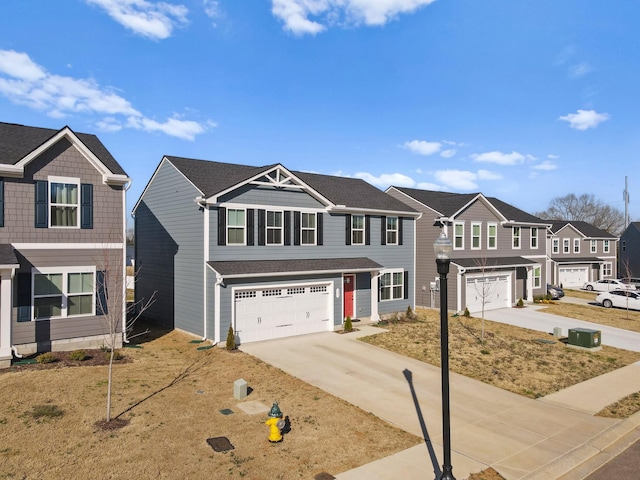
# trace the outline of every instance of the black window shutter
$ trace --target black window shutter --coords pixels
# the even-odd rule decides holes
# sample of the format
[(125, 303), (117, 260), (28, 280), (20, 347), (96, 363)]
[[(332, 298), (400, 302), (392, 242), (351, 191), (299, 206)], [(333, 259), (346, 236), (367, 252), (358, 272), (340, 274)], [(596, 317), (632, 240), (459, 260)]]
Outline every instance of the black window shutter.
[(93, 229), (93, 184), (81, 184), (81, 229)]
[(317, 245), (323, 245), (323, 214), (324, 213), (320, 212), (316, 214), (317, 220)]
[(370, 245), (370, 215), (366, 215), (365, 218), (365, 245)]
[(31, 321), (31, 273), (17, 273), (17, 293), (16, 297), (17, 315), (17, 322), (27, 321)]
[(397, 238), (398, 245), (403, 245), (403, 219), (402, 217), (398, 217), (398, 240)]
[(345, 217), (345, 244), (347, 245), (351, 245), (351, 232), (352, 218), (351, 214), (346, 214)]
[(255, 223), (254, 214), (254, 209), (246, 209), (246, 219), (247, 241), (247, 245), (252, 246), (254, 245), (254, 239), (255, 235), (254, 228)]
[(386, 245), (386, 216), (381, 216), (381, 245)]
[(293, 236), (294, 234), (293, 243), (295, 245), (300, 245), (301, 243), (301, 212), (297, 211), (293, 211), (294, 219), (294, 231)]
[(404, 290), (404, 299), (408, 299), (409, 297), (409, 273), (408, 271), (404, 271), (404, 286), (403, 284)]
[(218, 245), (226, 245), (226, 208), (222, 207), (218, 207)]
[(284, 245), (291, 245), (291, 211), (285, 211), (284, 214)]
[(106, 282), (107, 280), (107, 271), (96, 271), (96, 315), (100, 316), (108, 314), (108, 291)]
[(35, 228), (48, 228), (48, 181), (35, 181)]
[(266, 244), (266, 211), (262, 209), (258, 209), (258, 245), (262, 246)]

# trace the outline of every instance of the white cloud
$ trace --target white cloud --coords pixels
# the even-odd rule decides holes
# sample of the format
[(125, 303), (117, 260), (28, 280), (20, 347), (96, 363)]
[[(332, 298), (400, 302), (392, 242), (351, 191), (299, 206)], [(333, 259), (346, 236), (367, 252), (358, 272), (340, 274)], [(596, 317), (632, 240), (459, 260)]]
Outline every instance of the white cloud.
[(584, 130), (597, 127), (602, 122), (609, 120), (610, 115), (606, 113), (598, 113), (593, 110), (577, 110), (577, 113), (569, 114), (559, 117), (558, 119), (569, 123), (570, 127), (579, 130)]
[(421, 182), (416, 185), (416, 188), (427, 190), (438, 191), (445, 190), (445, 188), (441, 185), (436, 184), (428, 182)]
[(179, 5), (162, 2), (153, 2), (145, 0), (85, 0), (88, 4), (92, 4), (101, 8), (118, 23), (135, 33), (145, 37), (157, 40), (168, 38), (172, 34), (174, 27), (186, 24), (188, 9), (183, 5)]
[(441, 142), (430, 142), (418, 140), (412, 140), (404, 143), (403, 148), (410, 150), (415, 153), (425, 156), (428, 156), (438, 152), (441, 148)]
[(354, 177), (362, 179), (373, 185), (381, 188), (385, 188), (391, 185), (406, 187), (411, 187), (415, 186), (415, 181), (409, 177), (401, 173), (383, 174), (377, 177), (367, 172), (359, 172), (354, 175)]
[(203, 0), (203, 4), (204, 10), (206, 15), (214, 21), (213, 25), (216, 26), (215, 20), (219, 19), (222, 15), (222, 11), (218, 0)]
[(555, 170), (559, 167), (554, 163), (548, 160), (546, 160), (538, 164), (532, 166), (533, 169), (537, 170), (550, 171)]
[[(284, 29), (297, 35), (310, 34), (314, 35), (327, 29), (326, 24), (336, 24), (339, 18), (344, 18), (342, 23), (356, 25), (363, 23), (367, 25), (383, 25), (400, 14), (411, 13), (420, 8), (434, 2), (436, 0), (272, 0), (272, 13), (284, 23)], [(312, 21), (310, 17), (316, 17)]]
[(592, 71), (592, 67), (586, 62), (581, 62), (581, 63), (574, 65), (571, 66), (569, 70), (570, 74), (570, 76), (575, 77), (579, 77), (583, 76)]
[(450, 158), (454, 156), (457, 152), (457, 150), (455, 149), (446, 149), (441, 152), (440, 155), (441, 156), (445, 158)]
[(552, 160), (560, 158), (558, 155), (553, 154), (549, 154), (548, 156), (547, 154), (547, 158)]
[(501, 174), (493, 172), (486, 170), (479, 170), (477, 173), (477, 178), (480, 180), (499, 180), (503, 178)]
[(499, 180), (503, 178), (500, 174), (486, 170), (480, 170), (477, 172), (466, 171), (454, 169), (449, 169), (447, 170), (440, 170), (435, 172), (434, 175), (437, 181), (449, 188), (457, 190), (464, 190), (469, 191), (478, 189), (478, 180)]
[(125, 126), (148, 131), (159, 131), (171, 136), (191, 140), (201, 133), (214, 124), (203, 125), (194, 121), (182, 120), (175, 116), (164, 122), (158, 122), (146, 117), (132, 106), (130, 102), (111, 89), (102, 87), (94, 79), (78, 79), (67, 76), (51, 74), (31, 60), (27, 54), (8, 50), (0, 50), (0, 93), (14, 103), (27, 106), (32, 109), (46, 112), (50, 117), (61, 118), (71, 114), (85, 114), (102, 116), (97, 122), (98, 128), (108, 131), (117, 131)]
[(515, 151), (509, 154), (495, 151), (478, 154), (471, 155), (472, 159), (478, 162), (492, 163), (502, 165), (514, 165), (523, 163), (527, 157)]

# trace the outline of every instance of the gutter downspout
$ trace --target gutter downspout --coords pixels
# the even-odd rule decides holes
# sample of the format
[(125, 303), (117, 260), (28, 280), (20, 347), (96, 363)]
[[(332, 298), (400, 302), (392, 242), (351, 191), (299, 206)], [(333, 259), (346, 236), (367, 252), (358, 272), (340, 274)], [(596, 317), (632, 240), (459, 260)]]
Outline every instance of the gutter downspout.
[[(464, 277), (463, 277), (466, 272), (466, 268), (458, 266), (458, 272), (456, 276), (457, 286), (456, 285), (457, 297), (457, 312), (462, 311), (462, 288)], [(466, 284), (465, 286), (465, 295), (466, 293)]]
[(123, 186), (122, 208), (123, 226), (123, 246), (122, 255), (123, 277), (122, 293), (124, 301), (122, 307), (123, 309), (122, 314), (123, 318), (122, 331), (122, 338), (124, 343), (129, 343), (126, 330), (127, 322), (127, 310), (126, 297), (127, 291), (126, 258), (127, 243), (126, 232), (127, 226), (126, 213), (126, 193), (133, 182), (129, 181)]
[(217, 343), (221, 341), (220, 330), (220, 298), (221, 296), (220, 291), (220, 287), (224, 281), (224, 277), (220, 276), (216, 276), (216, 282), (214, 286), (214, 295), (215, 303), (214, 320), (215, 330), (214, 339), (214, 343)]
[(210, 218), (209, 214), (210, 212), (209, 208), (205, 205), (200, 204), (204, 214), (203, 223), (203, 297), (203, 335), (202, 340), (207, 340), (207, 310), (208, 306), (207, 297), (208, 294), (207, 289), (207, 263), (209, 260), (210, 251), (209, 238)]
[(23, 356), (22, 355), (18, 353), (17, 347), (15, 345), (11, 345), (11, 350), (12, 350), (15, 357), (18, 358), (23, 358)]

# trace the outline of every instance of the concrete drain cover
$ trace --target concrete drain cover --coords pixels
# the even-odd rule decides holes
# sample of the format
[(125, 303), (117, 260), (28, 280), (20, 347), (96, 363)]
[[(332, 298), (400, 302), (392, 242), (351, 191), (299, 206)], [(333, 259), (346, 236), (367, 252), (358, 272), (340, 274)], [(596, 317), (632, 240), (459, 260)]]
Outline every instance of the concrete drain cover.
[(314, 480), (335, 480), (335, 477), (326, 472), (322, 472), (314, 476)]
[(219, 410), (219, 414), (220, 413), (224, 415), (229, 415), (234, 413), (233, 410), (226, 408), (227, 409), (223, 409)]
[(206, 441), (213, 450), (217, 452), (222, 452), (234, 449), (234, 447), (226, 437), (215, 437), (213, 438), (208, 438)]

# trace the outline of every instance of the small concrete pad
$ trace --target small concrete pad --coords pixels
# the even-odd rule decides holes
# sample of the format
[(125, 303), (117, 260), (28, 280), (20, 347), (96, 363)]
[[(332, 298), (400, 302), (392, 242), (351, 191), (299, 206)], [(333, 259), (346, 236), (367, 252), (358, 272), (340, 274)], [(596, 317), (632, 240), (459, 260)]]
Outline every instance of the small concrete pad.
[(270, 410), (270, 407), (261, 402), (255, 401), (248, 401), (246, 402), (238, 403), (237, 406), (239, 408), (244, 412), (250, 415), (266, 413)]

